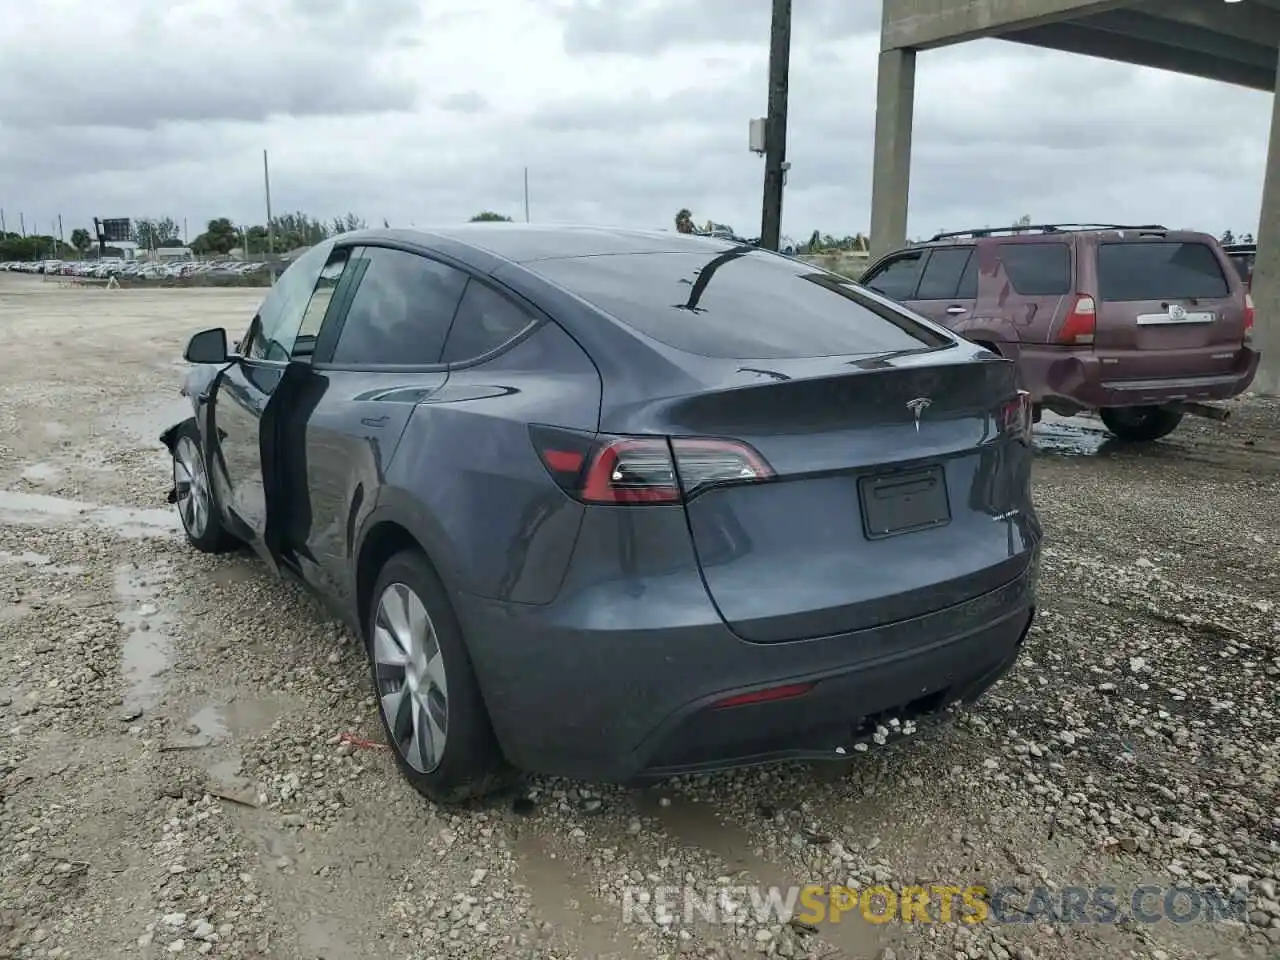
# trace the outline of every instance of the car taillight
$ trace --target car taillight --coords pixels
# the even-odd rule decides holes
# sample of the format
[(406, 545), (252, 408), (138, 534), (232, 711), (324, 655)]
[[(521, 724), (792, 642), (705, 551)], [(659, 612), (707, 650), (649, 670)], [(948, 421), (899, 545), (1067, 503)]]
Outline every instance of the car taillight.
[(773, 477), (773, 471), (756, 450), (742, 442), (710, 438), (652, 437), (596, 435), (532, 424), (530, 434), (541, 461), (562, 490), (585, 503), (628, 505), (681, 503), (710, 486), (757, 481)]
[(1251, 341), (1255, 318), (1255, 313), (1254, 302), (1250, 293), (1246, 293), (1245, 298), (1244, 321), (1244, 338), (1245, 342)]
[(999, 429), (1002, 434), (1023, 443), (1030, 444), (1032, 438), (1033, 410), (1030, 394), (1024, 390), (1019, 390), (1015, 398), (1002, 406), (998, 414)]
[(1093, 344), (1096, 330), (1096, 304), (1093, 297), (1086, 295), (1077, 295), (1071, 312), (1066, 319), (1059, 333), (1059, 341), (1064, 344), (1087, 345)]

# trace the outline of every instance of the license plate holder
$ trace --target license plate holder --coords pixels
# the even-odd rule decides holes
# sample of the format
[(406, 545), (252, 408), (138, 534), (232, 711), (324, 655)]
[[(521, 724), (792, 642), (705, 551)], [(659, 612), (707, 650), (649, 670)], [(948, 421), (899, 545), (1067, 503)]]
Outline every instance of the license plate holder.
[(943, 467), (936, 465), (925, 468), (859, 478), (859, 495), (864, 531), (868, 539), (878, 539), (946, 525), (952, 520)]

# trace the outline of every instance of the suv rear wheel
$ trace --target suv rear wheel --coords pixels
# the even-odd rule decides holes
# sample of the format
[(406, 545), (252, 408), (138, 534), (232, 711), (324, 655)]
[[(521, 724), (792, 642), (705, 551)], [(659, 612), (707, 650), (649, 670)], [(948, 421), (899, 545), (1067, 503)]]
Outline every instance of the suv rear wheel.
[(1106, 408), (1099, 411), (1100, 418), (1109, 431), (1121, 440), (1135, 442), (1153, 441), (1165, 437), (1176, 429), (1183, 417), (1183, 412), (1156, 406), (1142, 406), (1123, 408)]

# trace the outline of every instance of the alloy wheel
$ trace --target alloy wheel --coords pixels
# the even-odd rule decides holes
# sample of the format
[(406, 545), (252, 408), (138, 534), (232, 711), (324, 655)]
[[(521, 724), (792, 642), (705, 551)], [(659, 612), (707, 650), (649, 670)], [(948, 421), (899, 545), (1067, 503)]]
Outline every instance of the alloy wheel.
[(404, 583), (390, 583), (378, 598), (372, 638), (372, 649), (377, 689), (383, 715), (393, 743), (407, 764), (418, 773), (429, 773), (437, 767), (444, 755), (448, 728), (448, 694), (443, 655), (435, 629), (423, 603), (416, 593)]
[(208, 480), (204, 467), (203, 460), (193, 439), (184, 435), (177, 443), (174, 453), (174, 479), (176, 495), (176, 503), (183, 525), (191, 537), (197, 539), (203, 535), (208, 524), (210, 503)]

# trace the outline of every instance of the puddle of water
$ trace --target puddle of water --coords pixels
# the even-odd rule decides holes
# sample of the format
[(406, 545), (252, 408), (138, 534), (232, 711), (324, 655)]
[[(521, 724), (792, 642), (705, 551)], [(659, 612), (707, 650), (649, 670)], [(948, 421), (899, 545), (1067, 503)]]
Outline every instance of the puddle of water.
[[(684, 843), (710, 851), (726, 862), (731, 870), (744, 874), (750, 879), (734, 880), (735, 884), (755, 884), (766, 890), (771, 887), (784, 891), (799, 884), (787, 869), (765, 859), (756, 853), (756, 845), (745, 829), (722, 821), (712, 806), (658, 789), (641, 792), (636, 799), (640, 812), (658, 819), (668, 834)], [(836, 955), (852, 957), (873, 957), (894, 938), (892, 932), (866, 923), (828, 921), (818, 925), (818, 935), (841, 952)], [(844, 883), (844, 877), (810, 878), (798, 878), (801, 883)], [(670, 803), (666, 807), (661, 804), (661, 797), (669, 797)], [(825, 903), (827, 897), (817, 898)]]
[(228, 587), (251, 580), (260, 575), (261, 571), (246, 559), (232, 555), (219, 564), (209, 575), (210, 580), (218, 587)]
[(121, 671), (128, 687), (125, 698), (126, 706), (148, 710), (160, 702), (163, 692), (162, 674), (171, 664), (173, 641), (167, 631), (171, 624), (171, 618), (160, 611), (155, 602), (160, 592), (153, 584), (144, 582), (143, 574), (135, 568), (121, 567), (116, 572), (114, 588), (117, 595), (127, 607), (116, 616), (128, 634), (121, 648)]
[(13, 623), (18, 621), (31, 612), (33, 608), (22, 603), (11, 603), (0, 601), (0, 623)]
[[(579, 955), (627, 960), (636, 956), (633, 944), (620, 927), (621, 909), (609, 907), (598, 900), (593, 882), (589, 876), (580, 876), (566, 859), (551, 852), (542, 840), (532, 835), (522, 835), (514, 845), (535, 910), (562, 938), (577, 945)], [(597, 914), (605, 918), (601, 923), (590, 918)]]
[(51, 558), (47, 555), (29, 551), (18, 554), (0, 550), (0, 564), (21, 564), (27, 566), (44, 566), (51, 563)]
[(1096, 456), (1105, 452), (1104, 447), (1112, 439), (1098, 421), (1079, 417), (1062, 417), (1046, 411), (1040, 423), (1036, 424), (1033, 431), (1035, 446), (1039, 452), (1065, 456)]
[(44, 523), (73, 520), (104, 527), (124, 537), (132, 539), (172, 535), (181, 526), (175, 511), (167, 509), (144, 509), (97, 505), (41, 494), (24, 493), (13, 491), (0, 491), (0, 520), (15, 523)]
[(186, 720), (186, 732), (192, 745), (207, 745), (215, 749), (203, 755), (205, 769), (211, 780), (228, 788), (239, 789), (245, 785), (241, 777), (242, 758), (236, 740), (256, 736), (266, 731), (284, 711), (283, 702), (272, 699), (244, 698), (233, 696), (223, 702), (206, 704)]
[(35, 484), (54, 483), (62, 477), (62, 470), (55, 465), (41, 462), (29, 465), (23, 469), (21, 475), (22, 479)]

